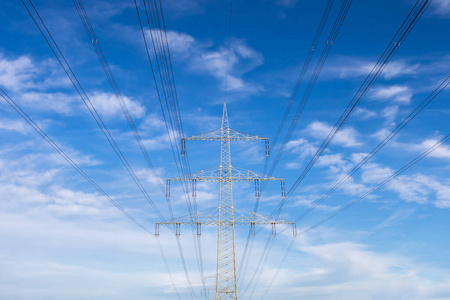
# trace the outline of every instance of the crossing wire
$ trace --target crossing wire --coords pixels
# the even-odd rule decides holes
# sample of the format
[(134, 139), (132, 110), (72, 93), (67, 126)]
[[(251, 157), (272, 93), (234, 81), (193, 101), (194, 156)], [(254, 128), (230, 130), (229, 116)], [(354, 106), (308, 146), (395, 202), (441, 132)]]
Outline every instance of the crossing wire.
[[(273, 150), (277, 144), (278, 139), (284, 126), (288, 116), (289, 116), (292, 106), (294, 103), (297, 96), (298, 91), (301, 86), (303, 79), (308, 68), (312, 58), (315, 52), (316, 48), (324, 27), (327, 21), (333, 5), (335, 0), (328, 0), (328, 1), (315, 34), (307, 55), (300, 72), (300, 74), (295, 85), (287, 106), (276, 133), (274, 138), (273, 138), (269, 149), (269, 153), (273, 152)], [(268, 156), (265, 162), (263, 174), (266, 174), (267, 169), (269, 161), (269, 157)]]
[[(304, 108), (314, 88), (318, 78), (340, 30), (352, 3), (352, 0), (344, 0), (341, 6), (335, 21), (330, 32), (319, 59), (302, 98), (298, 105), (297, 109), (278, 153), (269, 171), (268, 176), (272, 175), (281, 157)], [(290, 99), (290, 102), (278, 130), (277, 135), (279, 135), (283, 127), (291, 106), (294, 101), (304, 75), (309, 65), (313, 52), (310, 48), (310, 51), (303, 67), (299, 78)], [(311, 47), (315, 49), (322, 31), (330, 12), (333, 2), (328, 2), (315, 36)], [(242, 262), (245, 262), (245, 258), (247, 252), (251, 253), (251, 248), (248, 252), (249, 239), (252, 238), (249, 230)], [(254, 206), (253, 212), (256, 213), (259, 205), (259, 197)], [(263, 174), (265, 174), (267, 166), (267, 158)], [(262, 185), (261, 192), (265, 189), (266, 183)], [(247, 270), (243, 270), (244, 274)], [(275, 145), (272, 142), (272, 147)], [(278, 138), (276, 135), (276, 141)]]
[[(56, 58), (71, 82), (80, 97), (111, 146), (130, 175), (150, 205), (162, 221), (166, 221), (164, 217), (156, 206), (125, 157), (105, 124), (95, 108), (69, 64), (60, 49), (34, 5), (32, 0), (28, 0), (31, 6), (48, 36), (48, 38), (27, 5), (24, 0), (21, 0), (27, 11)], [(50, 43), (50, 39), (54, 44)]]
[[(368, 161), (380, 150), (408, 124), (412, 120), (435, 99), (450, 83), (450, 76), (449, 76), (429, 95), (399, 124), (362, 160), (344, 177), (328, 192), (317, 201), (295, 220), (295, 223), (302, 219), (308, 214), (316, 207), (327, 198), (336, 190)], [(293, 245), (296, 235), (288, 247), (288, 249), (282, 259), (280, 266), (274, 276), (275, 279), (277, 277), (281, 267), (286, 259), (289, 252)], [(267, 293), (273, 283), (273, 279), (268, 286), (266, 290), (261, 299), (263, 299)]]
[(294, 221), (297, 222), (302, 219), (327, 198), (343, 184), (365, 164), (393, 138), (410, 122), (424, 109), (450, 84), (450, 76), (449, 76), (437, 87), (406, 117), (402, 121), (368, 154), (349, 172), (336, 183), (328, 192), (315, 202), (303, 213)]
[[(149, 229), (136, 219), (129, 213), (116, 201), (112, 198), (89, 176), (82, 170), (60, 146), (44, 131), (34, 121), (4, 90), (0, 87), (0, 94), (5, 101), (39, 134), (53, 149), (57, 152), (92, 186), (115, 207), (124, 215), (136, 225), (146, 232), (148, 234), (157, 238)], [(163, 250), (158, 239), (157, 240), (161, 256), (162, 256), (165, 267), (178, 298), (181, 300), (179, 295), (168, 264)]]
[[(157, 175), (155, 168), (154, 168), (147, 151), (137, 130), (134, 122), (130, 114), (114, 76), (110, 68), (107, 60), (103, 52), (97, 37), (88, 17), (81, 0), (73, 0), (73, 2), (89, 38), (92, 42), (92, 44), (104, 71), (112, 88), (114, 93), (131, 128), (143, 154), (157, 181), (164, 196), (165, 191), (161, 181)], [(177, 242), (183, 266), (186, 265), (180, 242), (177, 237)], [(173, 219), (173, 211), (169, 197), (167, 201), (169, 211), (172, 219)], [(189, 285), (191, 285), (189, 278), (188, 279)]]
[(147, 150), (137, 129), (134, 121), (130, 113), (122, 93), (112, 72), (109, 64), (103, 51), (100, 43), (84, 7), (82, 0), (73, 0), (73, 3), (81, 20), (90, 41), (94, 49), (103, 69), (113, 91), (125, 117), (144, 157), (148, 165), (152, 172), (154, 177), (162, 192), (165, 196), (165, 190), (162, 182), (160, 178), (157, 174), (156, 170), (151, 160)]
[[(310, 231), (327, 222), (345, 211), (353, 206), (385, 185), (389, 182), (397, 177), (427, 156), (440, 147), (447, 143), (450, 139), (450, 133), (432, 146), (423, 152), (418, 156), (391, 175), (385, 179), (377, 185), (359, 197), (350, 202), (339, 210), (311, 226), (299, 233), (298, 235), (302, 235)], [(268, 286), (266, 290), (261, 299), (263, 299), (273, 284), (279, 272), (291, 250), (295, 240), (294, 238), (289, 245), (287, 250), (284, 255), (282, 260), (277, 269), (274, 276)]]
[(308, 101), (319, 77), (330, 52), (338, 35), (352, 3), (352, 0), (344, 0), (342, 4), (338, 15), (325, 44), (323, 50), (309, 81), (290, 124), (282, 144), (272, 164), (268, 174), (270, 176), (273, 174), (285, 150), (287, 145)]
[[(144, 1), (144, 7), (155, 56), (156, 63), (161, 83), (163, 95), (165, 100), (168, 118), (164, 118), (165, 123), (169, 118), (170, 130), (166, 127), (168, 132), (174, 158), (176, 162), (179, 175), (183, 174), (183, 177), (190, 176), (190, 170), (187, 157), (182, 160), (178, 143), (175, 143), (176, 152), (173, 146), (175, 140), (182, 137), (184, 135), (180, 116), (176, 90), (171, 63), (167, 37), (165, 33), (165, 40), (162, 34), (161, 23), (163, 27), (165, 23), (160, 21), (158, 10), (162, 11), (161, 7), (158, 8), (155, 1)], [(186, 182), (182, 183), (188, 207), (190, 213), (196, 212), (196, 204), (194, 199), (194, 205), (191, 204), (188, 191), (189, 187)], [(160, 100), (161, 110), (164, 111), (164, 106)], [(143, 27), (141, 27), (145, 40), (145, 35)], [(154, 77), (155, 85), (157, 85), (156, 77)], [(139, 13), (136, 1), (135, 3), (137, 11)], [(149, 60), (151, 61), (149, 53), (148, 54)], [(164, 26), (164, 32), (166, 31)]]
[[(171, 62), (170, 53), (161, 2), (159, 2), (159, 9), (156, 1), (147, 1), (143, 0), (144, 4), (145, 14), (153, 47), (158, 72), (161, 85), (161, 89), (162, 93), (160, 93), (144, 29), (136, 0), (134, 1), (143, 38), (152, 72), (153, 79), (157, 90), (158, 97), (169, 138), (173, 155), (177, 168), (180, 177), (186, 177), (191, 178), (189, 162), (186, 151), (183, 158), (180, 157), (178, 143), (173, 144), (177, 138), (176, 133), (179, 139), (184, 136), (174, 79), (173, 70)], [(200, 237), (197, 237), (197, 243), (194, 243), (197, 261), (203, 285), (205, 284), (203, 266), (203, 261), (201, 249)], [(188, 191), (189, 187), (186, 182), (182, 182), (185, 199), (190, 213), (196, 212), (196, 208), (195, 197), (193, 200), (193, 208), (191, 203)], [(183, 261), (184, 272), (190, 285), (190, 280), (184, 261)], [(167, 114), (167, 119), (165, 114), (161, 95), (164, 97)], [(196, 296), (191, 285), (190, 286), (191, 297)], [(195, 241), (194, 227), (192, 227), (192, 236)], [(164, 30), (164, 36), (161, 34)], [(182, 253), (179, 254), (183, 257)], [(151, 28), (157, 28), (156, 30)]]
[[(417, 23), (431, 2), (431, 0), (426, 0), (424, 1), (418, 0), (413, 7), (382, 54), (349, 104), (333, 128), (316, 153), (300, 175), (294, 184), (280, 203), (274, 211), (271, 216), (278, 217), (283, 206), (310, 170), (342, 126), (347, 120), (356, 107), (369, 90), (381, 73), (386, 65), (388, 64), (397, 51), (399, 47), (405, 40), (411, 31)], [(270, 250), (265, 253), (270, 254)], [(258, 232), (262, 230), (261, 228)]]
[(346, 122), (360, 102), (368, 92), (385, 67), (391, 60), (421, 17), (431, 2), (431, 0), (418, 0), (380, 57), (342, 114), (328, 135), (295, 182), (286, 195), (286, 198), (281, 201), (272, 215), (279, 215), (283, 206), (308, 173), (342, 127)]
[[(170, 52), (162, 7), (161, 2), (159, 2), (159, 9), (156, 1), (149, 1), (147, 6), (144, 0), (144, 6), (153, 46), (154, 52), (166, 102), (170, 124), (172, 129), (172, 133), (178, 133), (179, 140), (184, 134), (179, 107), (171, 59)], [(180, 160), (181, 170), (183, 177), (191, 178), (188, 156), (186, 150), (184, 157), (180, 157), (180, 152), (178, 147), (178, 143), (175, 143), (177, 156)], [(199, 268), (203, 284), (204, 282), (203, 261), (200, 248), (200, 237), (197, 236), (197, 244), (194, 243)], [(193, 208), (192, 208), (188, 191), (189, 189), (187, 182), (182, 182), (182, 185), (190, 213), (196, 212), (196, 207), (195, 198), (193, 198)], [(191, 231), (194, 241), (195, 239), (194, 226), (192, 226)], [(153, 31), (151, 27), (159, 29)], [(179, 128), (174, 128), (174, 123)], [(164, 36), (161, 34), (164, 30)], [(174, 134), (174, 140), (177, 139)], [(150, 18), (148, 12), (150, 10)], [(164, 86), (164, 83), (169, 86)]]

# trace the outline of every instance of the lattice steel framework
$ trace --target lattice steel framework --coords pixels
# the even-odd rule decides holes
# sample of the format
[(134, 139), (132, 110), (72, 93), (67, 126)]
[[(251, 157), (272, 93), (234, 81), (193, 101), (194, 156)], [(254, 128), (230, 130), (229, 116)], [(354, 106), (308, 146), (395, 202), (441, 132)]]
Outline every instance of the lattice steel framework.
[(180, 225), (195, 225), (197, 229), (197, 235), (201, 235), (201, 225), (218, 225), (217, 258), (216, 281), (216, 292), (215, 299), (238, 299), (236, 276), (234, 225), (250, 225), (254, 235), (256, 225), (272, 225), (272, 235), (276, 235), (276, 224), (283, 224), (292, 226), (294, 235), (296, 235), (296, 228), (295, 223), (264, 216), (251, 212), (235, 209), (233, 203), (232, 182), (255, 181), (255, 196), (259, 199), (259, 181), (281, 181), (282, 197), (285, 197), (284, 186), (284, 179), (271, 177), (264, 174), (260, 174), (252, 171), (234, 167), (231, 164), (230, 141), (241, 141), (264, 140), (267, 156), (269, 147), (267, 138), (231, 129), (229, 125), (226, 103), (224, 103), (223, 110), (222, 124), (221, 128), (182, 139), (182, 150), (184, 155), (185, 140), (220, 141), (221, 145), (220, 163), (219, 167), (198, 172), (189, 177), (178, 177), (167, 180), (167, 197), (170, 197), (170, 182), (175, 181), (193, 181), (193, 197), (196, 198), (196, 182), (219, 182), (220, 187), (218, 208), (162, 222), (156, 223), (155, 234), (159, 235), (159, 225), (175, 225), (176, 234), (180, 235)]

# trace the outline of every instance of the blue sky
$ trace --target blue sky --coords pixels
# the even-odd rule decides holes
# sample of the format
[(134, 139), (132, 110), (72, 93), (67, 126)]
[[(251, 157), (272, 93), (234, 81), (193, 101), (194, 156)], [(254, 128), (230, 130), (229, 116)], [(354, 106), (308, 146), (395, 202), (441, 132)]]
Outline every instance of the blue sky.
[[(42, 139), (3, 99), (0, 106), (0, 299), (177, 299), (154, 239), (126, 218), (95, 190)], [(299, 237), (265, 299), (441, 299), (450, 299), (450, 272), (448, 228), (450, 224), (450, 146), (446, 144), (373, 194), (330, 221)], [(2, 1), (0, 5), (0, 87), (29, 114), (88, 175), (134, 217), (151, 229), (159, 219), (141, 194), (84, 106), (20, 1)], [(366, 155), (450, 74), (450, 0), (434, 0), (363, 100), (308, 175), (285, 204), (281, 217), (290, 220), (297, 218)], [(263, 1), (233, 1), (227, 104), (231, 127), (273, 139), (284, 112), (326, 5), (326, 1), (267, 0)], [(390, 1), (353, 1), (298, 124), (273, 175), (284, 178), (289, 189), (337, 120), (413, 6), (415, 1), (404, 0)], [(229, 7), (228, 1), (162, 0), (184, 132), (188, 136), (219, 127), (225, 93)], [(161, 179), (177, 177), (177, 173), (148, 62), (133, 1), (107, 1), (85, 0), (84, 5), (132, 116)], [(169, 217), (165, 200), (135, 141), (71, 1), (35, 0), (35, 5), (97, 110), (152, 198), (165, 217)], [(337, 191), (297, 224), (299, 232), (317, 223), (389, 176), (450, 132), (450, 92), (447, 88), (372, 159)], [(278, 235), (254, 293), (251, 285), (241, 299), (260, 299), (270, 283), (291, 240), (287, 233)], [(162, 229), (160, 239), (181, 299), (191, 298), (175, 238), (170, 231)], [(237, 143), (232, 144), (232, 165), (262, 172), (265, 160), (263, 142)], [(219, 144), (188, 141), (190, 166), (193, 172), (216, 166), (219, 159)], [(216, 230), (204, 228), (201, 240), (207, 287), (212, 287), (216, 255)], [(180, 238), (194, 291), (199, 295), (202, 288), (190, 228), (185, 228)], [(301, 98), (342, 3), (335, 2), (296, 100)], [(240, 279), (240, 291), (245, 291), (270, 232), (266, 230), (256, 236), (246, 277)], [(253, 185), (243, 183), (234, 185), (235, 207), (252, 210), (254, 202)], [(217, 206), (217, 185), (200, 184), (197, 189), (199, 211)], [(270, 215), (280, 201), (279, 184), (269, 184), (262, 194), (260, 212)], [(188, 214), (180, 185), (172, 184), (172, 202), (175, 216)], [(247, 235), (246, 229), (237, 229), (236, 241), (239, 266)]]

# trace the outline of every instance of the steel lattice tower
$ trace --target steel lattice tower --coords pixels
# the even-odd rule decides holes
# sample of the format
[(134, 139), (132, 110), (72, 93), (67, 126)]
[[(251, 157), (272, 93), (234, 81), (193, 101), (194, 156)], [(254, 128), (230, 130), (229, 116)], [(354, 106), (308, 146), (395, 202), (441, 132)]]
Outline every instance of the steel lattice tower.
[(233, 203), (232, 182), (255, 181), (255, 196), (259, 199), (259, 181), (282, 181), (282, 194), (284, 198), (284, 180), (251, 171), (238, 168), (232, 166), (230, 147), (231, 141), (239, 141), (264, 140), (266, 144), (266, 155), (269, 155), (268, 139), (232, 129), (229, 126), (226, 103), (224, 103), (221, 128), (182, 139), (182, 150), (184, 155), (185, 140), (220, 141), (221, 145), (219, 167), (207, 170), (203, 170), (189, 177), (179, 177), (167, 180), (167, 197), (170, 197), (170, 181), (193, 181), (193, 197), (196, 197), (196, 182), (220, 182), (219, 200), (217, 209), (196, 213), (164, 222), (156, 223), (155, 235), (159, 235), (159, 225), (175, 225), (177, 235), (180, 235), (180, 225), (195, 225), (197, 229), (197, 235), (201, 235), (201, 225), (216, 225), (218, 229), (217, 252), (216, 285), (215, 299), (238, 299), (236, 272), (236, 263), (234, 225), (251, 225), (253, 234), (255, 234), (255, 225), (272, 225), (272, 234), (276, 234), (276, 224), (288, 224), (293, 226), (293, 233), (296, 234), (295, 223), (264, 216), (255, 213), (236, 209)]

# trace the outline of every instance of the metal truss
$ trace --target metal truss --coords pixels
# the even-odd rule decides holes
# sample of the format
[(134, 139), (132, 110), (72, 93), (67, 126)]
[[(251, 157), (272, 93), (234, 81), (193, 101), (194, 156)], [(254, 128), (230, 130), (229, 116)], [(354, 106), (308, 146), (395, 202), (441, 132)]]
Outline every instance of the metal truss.
[(199, 171), (199, 172), (192, 174), (190, 178), (186, 177), (178, 177), (171, 179), (167, 179), (168, 182), (173, 181), (190, 181), (195, 180), (199, 182), (220, 182), (224, 180), (227, 181), (231, 180), (233, 182), (259, 181), (285, 181), (281, 178), (277, 178), (258, 173), (253, 171), (235, 167), (231, 166), (230, 173), (228, 177), (224, 178), (220, 175), (222, 170), (220, 166), (215, 168), (204, 170)]
[(297, 235), (296, 223), (274, 218), (275, 217), (266, 216), (250, 211), (242, 209), (234, 209), (234, 220), (232, 224), (219, 220), (219, 212), (216, 208), (212, 209), (164, 221), (155, 224), (155, 234), (159, 236), (159, 225), (175, 225), (177, 235), (180, 235), (180, 225), (193, 225), (197, 227), (197, 235), (201, 235), (201, 226), (236, 225), (250, 225), (252, 234), (255, 235), (255, 226), (261, 226), (272, 225), (272, 235), (277, 235), (276, 225), (287, 225), (292, 226), (292, 231), (294, 236)]
[(276, 236), (276, 225), (292, 226), (293, 234), (296, 235), (296, 223), (261, 215), (253, 212), (236, 209), (233, 204), (232, 182), (246, 182), (255, 181), (255, 198), (260, 199), (259, 181), (281, 181), (281, 196), (285, 198), (285, 188), (284, 179), (273, 177), (248, 170), (235, 167), (231, 165), (230, 141), (244, 141), (265, 140), (266, 155), (269, 156), (269, 143), (267, 138), (235, 130), (229, 127), (226, 103), (224, 103), (221, 128), (182, 139), (182, 154), (185, 155), (185, 140), (220, 141), (220, 163), (218, 167), (197, 172), (188, 177), (177, 177), (166, 181), (166, 197), (170, 198), (170, 183), (176, 181), (193, 181), (192, 196), (196, 199), (196, 182), (220, 182), (218, 207), (211, 210), (196, 213), (155, 224), (155, 234), (159, 236), (159, 225), (175, 225), (175, 233), (179, 236), (182, 225), (194, 225), (197, 229), (197, 234), (201, 235), (202, 225), (218, 226), (216, 282), (216, 292), (215, 299), (238, 299), (236, 276), (234, 225), (250, 225), (252, 234), (255, 235), (255, 226), (272, 226), (272, 234)]

